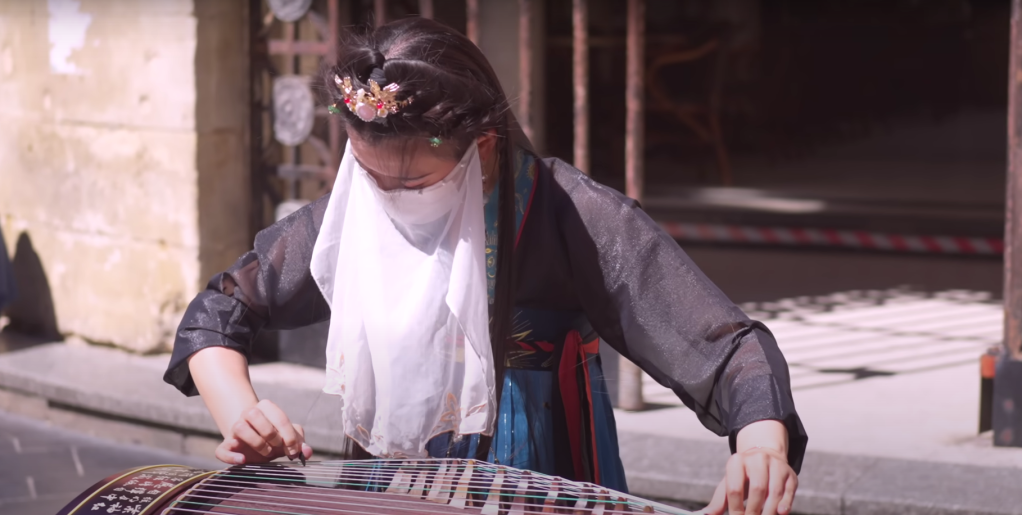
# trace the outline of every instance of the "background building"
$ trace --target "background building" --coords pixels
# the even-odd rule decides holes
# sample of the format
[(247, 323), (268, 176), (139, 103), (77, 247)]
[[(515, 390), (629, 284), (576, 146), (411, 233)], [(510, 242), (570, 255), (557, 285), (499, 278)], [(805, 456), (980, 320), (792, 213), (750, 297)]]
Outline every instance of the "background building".
[[(7, 312), (12, 327), (52, 337), (59, 334), (145, 353), (166, 350), (182, 308), (207, 279), (247, 249), (255, 232), (296, 206), (328, 191), (343, 135), (321, 106), (305, 121), (274, 114), (274, 84), (280, 76), (305, 77), (314, 103), (320, 87), (316, 77), (333, 44), (353, 26), (426, 12), (475, 38), (491, 60), (540, 150), (549, 155), (575, 160), (572, 0), (295, 1), (221, 0), (204, 1), (26, 0), (0, 6), (0, 132), (0, 225), (15, 262), (22, 295)], [(1009, 1), (871, 2), (647, 1), (641, 78), (627, 73), (627, 15), (624, 2), (588, 1), (588, 83), (588, 171), (599, 181), (625, 191), (627, 83), (630, 76), (644, 92), (643, 205), (696, 255), (735, 300), (767, 300), (770, 296), (824, 293), (849, 286), (789, 260), (793, 252), (840, 269), (850, 256), (859, 273), (848, 279), (873, 287), (897, 286), (999, 288), (1003, 216)], [(933, 243), (923, 250), (866, 240), (854, 230), (882, 237), (941, 236), (966, 240), (966, 245)], [(793, 246), (761, 229), (777, 228), (851, 232)], [(776, 284), (759, 293), (746, 287), (766, 263), (775, 263)], [(297, 145), (281, 145), (278, 125), (297, 124)], [(822, 251), (818, 248), (867, 248), (865, 253)], [(759, 244), (735, 254), (730, 244)], [(274, 18), (271, 3), (287, 20)]]

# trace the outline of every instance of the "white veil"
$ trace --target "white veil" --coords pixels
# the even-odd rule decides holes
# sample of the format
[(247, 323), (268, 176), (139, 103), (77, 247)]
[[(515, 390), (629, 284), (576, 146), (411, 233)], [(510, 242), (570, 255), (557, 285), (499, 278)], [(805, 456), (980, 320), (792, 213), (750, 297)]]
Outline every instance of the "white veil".
[(327, 354), (327, 377), (324, 392), (341, 396), (343, 431), (371, 454), (381, 457), (426, 457), (425, 446), (432, 437), (443, 432), (491, 434), (496, 412), (492, 350), (489, 337), (485, 263), (485, 233), (481, 167), (477, 146), (473, 143), (453, 172), (441, 183), (422, 190), (381, 191), (353, 156), (348, 143), (312, 256), (311, 272), (331, 309)]

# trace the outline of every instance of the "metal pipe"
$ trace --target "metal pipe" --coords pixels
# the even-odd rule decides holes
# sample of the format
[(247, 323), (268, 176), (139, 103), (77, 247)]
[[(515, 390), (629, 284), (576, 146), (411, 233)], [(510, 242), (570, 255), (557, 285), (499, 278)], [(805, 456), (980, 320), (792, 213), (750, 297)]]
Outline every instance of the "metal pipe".
[(588, 0), (573, 0), (573, 73), (574, 95), (574, 166), (585, 173), (590, 174), (589, 155), (590, 150), (589, 135), (589, 102), (588, 98), (589, 88), (588, 80), (589, 68), (588, 23)]
[[(331, 160), (324, 164), (329, 167), (324, 174), (327, 184), (326, 190), (331, 192), (341, 158), (343, 138), (343, 130), (340, 116), (328, 116), (329, 148)], [(328, 21), (329, 27), (328, 52), (327, 57), (329, 66), (333, 66), (337, 58), (336, 54), (339, 43), (340, 17), (339, 0), (328, 0)]]
[(519, 57), (519, 106), (518, 121), (522, 130), (530, 142), (533, 138), (532, 113), (532, 0), (519, 0), (519, 39), (518, 43)]
[(645, 0), (628, 0), (627, 13), (626, 113), (626, 195), (641, 202), (643, 194), (644, 161), (643, 157), (644, 139), (644, 86)]
[(271, 55), (312, 54), (319, 55), (327, 55), (330, 49), (327, 43), (318, 41), (304, 40), (282, 39), (284, 40), (269, 40), (268, 45), (268, 50)]
[(249, 110), (250, 122), (248, 138), (249, 158), (250, 203), (249, 241), (253, 241), (257, 233), (264, 228), (266, 221), (265, 200), (267, 188), (266, 171), (263, 153), (265, 146), (265, 131), (263, 106), (265, 93), (264, 66), (266, 47), (262, 36), (263, 20), (263, 0), (248, 0), (249, 28), (249, 99), (250, 103)]
[(419, 0), (419, 13), (420, 17), (430, 19), (434, 18), (434, 4), (433, 0)]
[[(644, 84), (645, 0), (628, 0), (627, 9), (626, 116), (626, 142), (625, 149), (626, 195), (641, 203), (643, 194), (644, 156)], [(644, 408), (642, 389), (642, 370), (628, 359), (619, 359), (619, 386), (618, 407), (628, 410), (640, 410)]]
[(478, 30), (479, 20), (479, 0), (466, 0), (466, 35), (468, 39), (478, 46), (479, 44), (479, 34)]
[(385, 24), (387, 19), (386, 4), (386, 0), (374, 0), (374, 10), (375, 26), (378, 27)]
[(1022, 206), (1020, 202), (1022, 198), (1022, 0), (1014, 0), (1011, 23), (1011, 40), (1009, 74), (1008, 141), (1008, 154), (1009, 160), (1007, 173), (1004, 260), (1004, 342), (1008, 357), (1017, 361), (1022, 361)]
[(1012, 0), (1009, 72), (1009, 97), (1007, 126), (1008, 152), (1008, 164), (1006, 176), (1006, 194), (1004, 260), (1004, 341), (995, 365), (993, 381), (993, 394), (991, 400), (991, 424), (993, 431), (993, 445), (1001, 447), (1022, 447), (1022, 411), (1017, 408), (1022, 405), (1022, 219), (1022, 206), (1019, 202), (1022, 191), (1022, 0)]

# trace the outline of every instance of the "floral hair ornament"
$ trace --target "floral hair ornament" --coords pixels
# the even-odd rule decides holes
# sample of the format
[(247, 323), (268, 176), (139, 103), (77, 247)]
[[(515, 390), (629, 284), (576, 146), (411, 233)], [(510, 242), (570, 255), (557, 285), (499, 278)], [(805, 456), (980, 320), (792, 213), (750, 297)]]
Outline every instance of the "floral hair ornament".
[[(343, 95), (343, 101), (350, 111), (363, 121), (368, 122), (385, 118), (390, 114), (394, 114), (412, 102), (412, 97), (399, 101), (395, 99), (396, 93), (401, 89), (398, 84), (392, 83), (382, 88), (374, 79), (368, 79), (369, 91), (364, 88), (354, 89), (351, 83), (350, 77), (341, 78), (335, 74), (335, 84)], [(335, 103), (331, 112), (339, 111)]]

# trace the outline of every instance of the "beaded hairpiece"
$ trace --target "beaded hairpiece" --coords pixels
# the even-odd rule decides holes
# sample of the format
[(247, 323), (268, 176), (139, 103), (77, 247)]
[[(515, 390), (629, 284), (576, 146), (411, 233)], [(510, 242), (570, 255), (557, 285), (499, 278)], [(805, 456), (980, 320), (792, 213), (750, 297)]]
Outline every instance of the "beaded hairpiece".
[[(372, 79), (368, 79), (369, 91), (364, 88), (354, 90), (350, 77), (341, 78), (335, 74), (335, 84), (343, 94), (343, 101), (349, 110), (365, 122), (369, 122), (379, 118), (385, 118), (390, 114), (394, 114), (413, 101), (412, 97), (399, 101), (394, 98), (400, 87), (397, 83), (392, 83), (382, 88)], [(330, 112), (335, 113), (339, 112), (336, 103), (330, 107)]]

